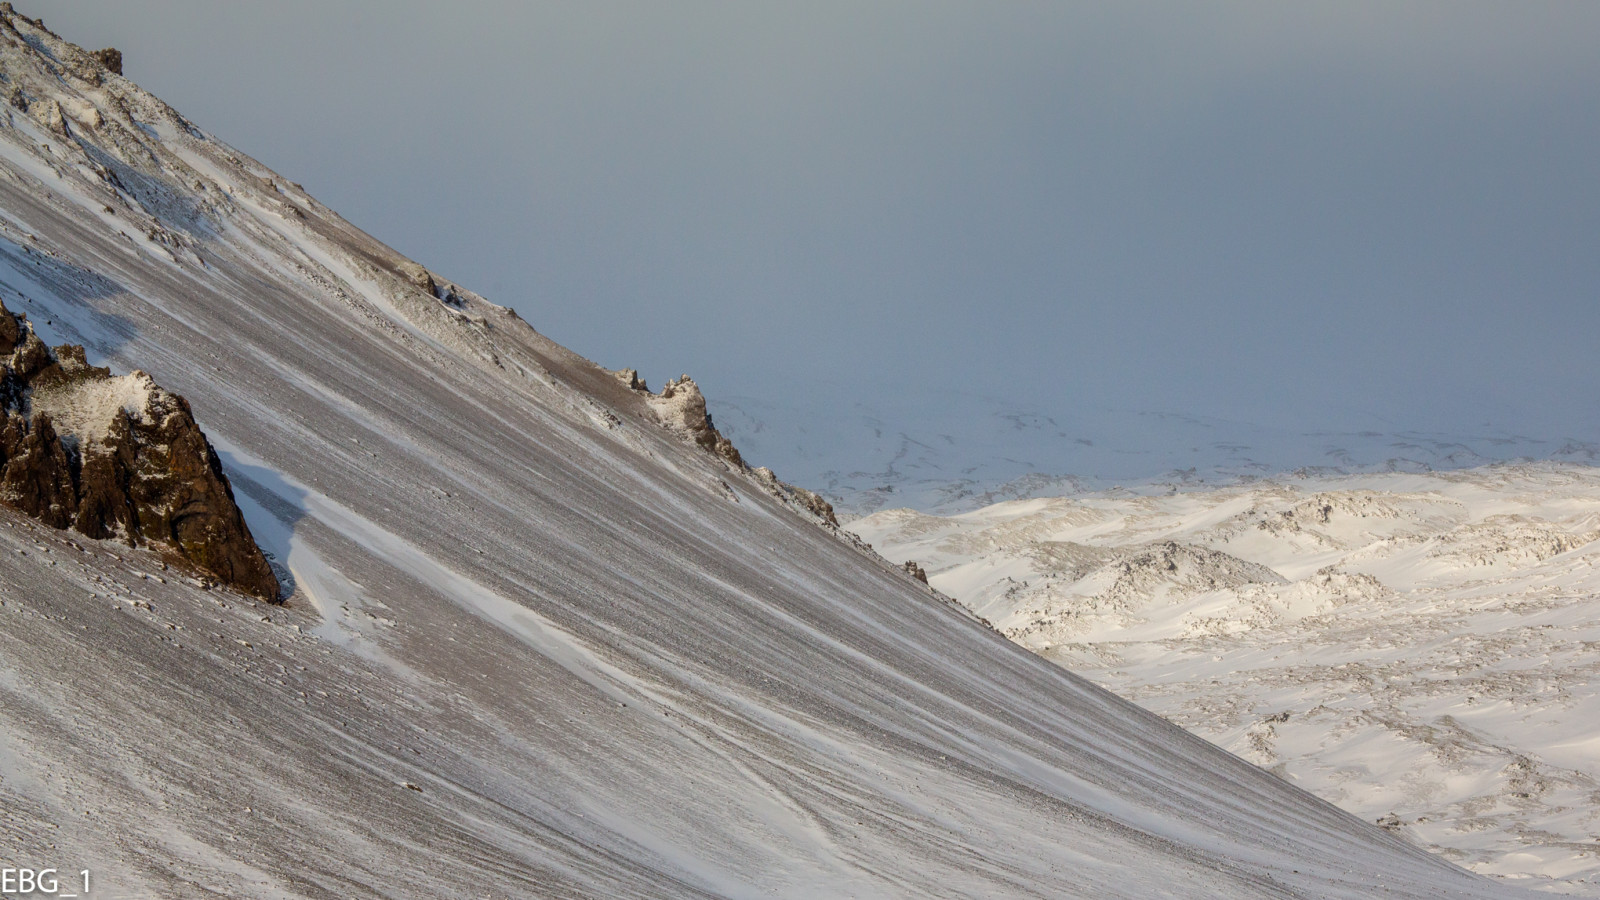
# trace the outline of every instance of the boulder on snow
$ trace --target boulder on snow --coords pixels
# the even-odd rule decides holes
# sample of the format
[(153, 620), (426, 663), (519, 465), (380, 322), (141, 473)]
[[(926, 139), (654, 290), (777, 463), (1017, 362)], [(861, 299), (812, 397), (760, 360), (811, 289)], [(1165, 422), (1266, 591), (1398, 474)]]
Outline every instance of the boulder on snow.
[(142, 371), (114, 377), (108, 368), (89, 366), (81, 346), (46, 347), (23, 316), (13, 315), (0, 303), (0, 502), (56, 528), (72, 528), (94, 539), (117, 539), (166, 551), (235, 588), (276, 603), (280, 585), (243, 519), (216, 453), (196, 423), (186, 399), (160, 388)]
[(67, 135), (66, 118), (59, 102), (53, 98), (47, 98), (41, 101), (30, 103), (28, 107), (28, 112), (37, 123), (52, 132), (62, 136)]

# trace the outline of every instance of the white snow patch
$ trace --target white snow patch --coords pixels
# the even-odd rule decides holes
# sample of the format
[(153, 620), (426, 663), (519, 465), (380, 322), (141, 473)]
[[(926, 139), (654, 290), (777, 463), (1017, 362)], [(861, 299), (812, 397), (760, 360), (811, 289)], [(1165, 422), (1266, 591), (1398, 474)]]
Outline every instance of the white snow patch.
[(58, 433), (73, 436), (84, 442), (93, 443), (103, 440), (120, 410), (137, 420), (148, 420), (151, 416), (150, 402), (158, 388), (147, 374), (136, 371), (127, 375), (103, 379), (79, 379), (52, 385), (34, 392), (31, 399), (34, 410), (49, 414)]

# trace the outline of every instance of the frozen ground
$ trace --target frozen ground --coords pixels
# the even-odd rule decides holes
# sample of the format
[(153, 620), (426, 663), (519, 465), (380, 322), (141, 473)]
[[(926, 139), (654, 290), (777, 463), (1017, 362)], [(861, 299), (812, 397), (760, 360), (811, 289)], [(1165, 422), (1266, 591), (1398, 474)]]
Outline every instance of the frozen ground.
[(0, 12), (0, 292), (50, 339), (85, 343), (92, 362), (144, 371), (190, 400), (290, 593), (281, 609), (190, 583), (149, 556), (0, 514), (0, 855), (6, 865), (93, 870), (97, 897), (753, 897), (1414, 898), (1519, 896), (1330, 805), (1017, 647), (896, 569), (773, 498), (760, 483), (663, 428), (644, 395), (539, 335), (513, 313), (414, 267), (271, 172), (19, 16)]
[(1149, 497), (1118, 493), (1004, 503), (947, 519), (899, 509), (881, 512), (848, 525), (892, 559), (917, 559), (934, 585), (964, 602), (1018, 642), (1356, 814), (1386, 826), (1472, 869), (1589, 897), (1600, 892), (1600, 469), (1567, 464), (1499, 465), (1452, 473), (1291, 479)]

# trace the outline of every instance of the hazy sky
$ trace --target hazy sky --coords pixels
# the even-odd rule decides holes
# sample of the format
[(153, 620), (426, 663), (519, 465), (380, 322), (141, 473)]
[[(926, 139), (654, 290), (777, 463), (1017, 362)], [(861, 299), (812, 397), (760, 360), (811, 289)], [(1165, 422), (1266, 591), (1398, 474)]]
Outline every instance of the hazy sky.
[(1600, 3), (1238, 3), (640, 2), (452, 2), (17, 0), (19, 8), (80, 45), (121, 47), (127, 74), (216, 135), (281, 172), (384, 241), (522, 315), (544, 332), (607, 366), (638, 366), (653, 383), (687, 370), (711, 393), (775, 396), (847, 385), (880, 400), (907, 384), (982, 392), (1067, 411), (1075, 404), (1202, 412), (1300, 428), (1382, 421), (1396, 428), (1473, 430), (1485, 423), (1548, 434), (1596, 432), (1600, 403)]

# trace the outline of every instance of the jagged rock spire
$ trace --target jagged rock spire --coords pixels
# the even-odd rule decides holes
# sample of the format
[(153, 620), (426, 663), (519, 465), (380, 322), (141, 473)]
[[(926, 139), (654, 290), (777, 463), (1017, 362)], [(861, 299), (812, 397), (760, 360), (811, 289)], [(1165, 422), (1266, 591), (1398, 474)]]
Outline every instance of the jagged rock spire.
[(143, 372), (113, 377), (109, 369), (88, 365), (81, 345), (45, 346), (25, 317), (13, 314), (0, 304), (0, 502), (56, 528), (72, 528), (90, 538), (122, 540), (133, 546), (147, 545), (246, 593), (276, 603), (279, 583), (244, 521), (215, 451), (196, 423), (186, 399), (159, 387)]

